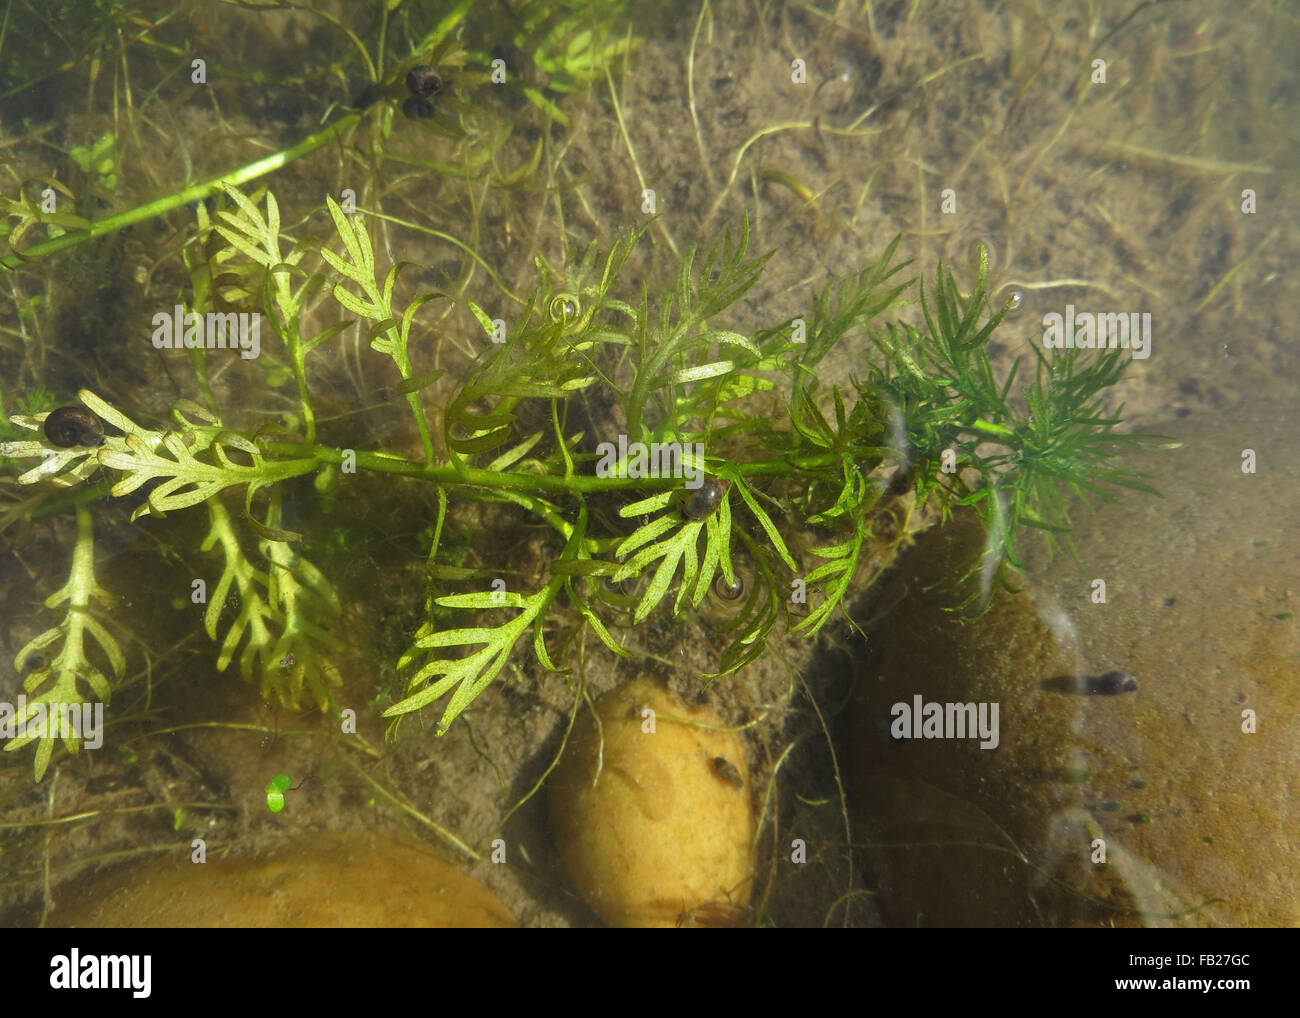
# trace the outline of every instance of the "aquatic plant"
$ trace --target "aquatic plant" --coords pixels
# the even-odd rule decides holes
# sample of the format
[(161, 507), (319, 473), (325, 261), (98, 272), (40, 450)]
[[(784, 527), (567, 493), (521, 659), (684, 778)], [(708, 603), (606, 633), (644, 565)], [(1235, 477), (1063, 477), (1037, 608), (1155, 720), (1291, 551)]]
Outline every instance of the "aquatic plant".
[[(130, 504), (132, 521), (193, 513), (192, 547), (217, 562), (214, 582), (188, 577), (218, 671), (234, 667), (272, 703), (337, 710), (345, 606), (328, 552), (349, 540), (337, 519), (291, 519), (303, 492), (358, 507), (403, 478), (437, 507), (421, 546), (428, 586), (418, 627), (391, 663), (405, 694), (382, 713), (396, 720), (438, 703), (444, 731), (510, 666), (570, 669), (579, 632), (624, 657), (639, 626), (696, 610), (714, 592), (730, 604), (725, 645), (705, 683), (752, 665), (782, 633), (812, 638), (847, 610), (920, 528), (969, 505), (991, 534), (981, 584), (970, 585), (966, 603), (978, 611), (1019, 568), (1018, 541), (1026, 527), (1068, 544), (1069, 496), (1111, 497), (1116, 486), (1143, 487), (1114, 457), (1127, 441), (1102, 401), (1125, 367), (1121, 350), (1034, 352), (1034, 380), (1016, 392), (1017, 370), (997, 378), (988, 346), (1008, 307), (990, 307), (984, 258), (967, 294), (941, 263), (929, 288), (906, 276), (897, 238), (870, 265), (811, 294), (805, 314), (753, 328), (739, 306), (769, 267), (770, 254), (752, 254), (748, 218), (706, 250), (687, 250), (668, 270), (646, 271), (649, 221), (614, 238), (575, 249), (559, 203), (555, 238), (522, 231), (527, 293), (482, 253), (484, 222), (520, 223), (518, 192), (558, 193), (572, 179), (555, 153), (557, 133), (571, 123), (558, 98), (604, 78), (622, 126), (610, 69), (637, 46), (634, 34), (616, 29), (625, 2), (487, 5), (455, 0), (429, 25), (401, 4), (381, 5), (372, 52), (350, 29), (342, 53), (292, 75), (291, 85), (314, 93), (342, 81), (348, 89), (306, 138), (247, 164), (104, 216), (60, 180), (22, 179), (1, 204), (7, 278), (87, 252), (133, 223), (169, 223), (174, 234), (160, 260), (176, 272), (175, 301), (155, 324), (198, 396), (176, 401), (165, 423), (91, 385), (71, 409), (34, 384), (1, 423), (7, 484), (0, 531), (70, 514), (68, 579), (43, 605), (58, 617), (15, 656), (28, 704), (10, 725), (37, 717), (46, 705), (108, 701), (127, 673), (127, 633), (149, 639), (148, 605), (115, 608), (95, 577), (95, 545), (104, 496)], [(388, 371), (407, 426), (378, 435), (329, 417), (318, 366), (365, 358)], [(333, 145), (355, 190), (296, 210), (289, 225), (263, 177)], [(126, 100), (120, 120), (68, 152), (93, 197), (131, 179), (123, 165), (142, 129)], [(530, 560), (466, 564), (473, 531), (537, 525)], [(434, 237), (463, 254), (463, 271), (431, 289), (429, 267), (402, 260), (403, 230)], [(199, 329), (256, 313), (268, 328), (251, 344), (222, 353), (201, 349)], [(406, 171), (449, 215), (418, 222), (381, 211)], [(849, 341), (860, 373), (848, 385), (827, 386), (826, 356)], [(38, 297), (13, 290), (26, 339), (39, 348)], [(36, 743), (34, 773), (45, 774), (57, 740), (26, 731), (5, 748)], [(85, 45), (128, 59), (122, 36), (104, 19)], [(237, 358), (247, 369), (235, 393), (214, 382), (219, 357)], [(392, 141), (402, 128), (429, 144), (402, 151)], [(502, 95), (492, 93), (501, 60), (510, 68)]]
[[(750, 256), (748, 221), (707, 252), (683, 255), (669, 287), (629, 286), (623, 271), (645, 230), (636, 228), (602, 252), (594, 242), (554, 280), (540, 259), (536, 289), (509, 324), (467, 301), (484, 330), (478, 357), (430, 415), (427, 392), (443, 371), (416, 372), (409, 349), (424, 307), (454, 298), (432, 290), (400, 303), (396, 285), (404, 265), (380, 266), (365, 217), (326, 199), (332, 241), (316, 246), (286, 236), (273, 193), (245, 194), (227, 184), (228, 205), (199, 228), (221, 239), (206, 265), (191, 264), (193, 320), (201, 323), (216, 304), (208, 279), (219, 274), (260, 296), (270, 326), (259, 370), (291, 372), (297, 409), (272, 429), (233, 428), (206, 383), (207, 407), (181, 400), (167, 428), (147, 428), (88, 389), (78, 394), (83, 407), (105, 425), (101, 444), (59, 447), (41, 434), (46, 414), (14, 414), (10, 421), (32, 437), (3, 444), (0, 455), (38, 462), (17, 479), (40, 490), (81, 489), (103, 472), (115, 498), (142, 493), (131, 518), (205, 512), (201, 551), (219, 551), (222, 565), (203, 620), (221, 671), (237, 659), (242, 675), (285, 706), (336, 706), (339, 599), (327, 575), (304, 555), (302, 536), (284, 527), (284, 505), (296, 480), (313, 474), (317, 488), (357, 493), (356, 481), (398, 475), (431, 485), (438, 509), (428, 545), (426, 621), (396, 664), (407, 694), (383, 713), (394, 719), (440, 702), (443, 731), (526, 649), (544, 669), (565, 670), (563, 629), (585, 625), (614, 654), (627, 655), (616, 629), (699, 606), (714, 584), (737, 584), (737, 555), (744, 557), (751, 580), (728, 628), (729, 642), (710, 678), (732, 673), (759, 657), (775, 631), (814, 635), (872, 581), (909, 537), (895, 516), (973, 505), (992, 535), (985, 572), (1003, 578), (1018, 568), (1017, 537), (1026, 525), (1059, 536), (1069, 528), (1065, 493), (1108, 495), (1114, 485), (1141, 487), (1139, 478), (1115, 463), (1117, 419), (1101, 415), (1101, 395), (1124, 371), (1120, 350), (1035, 352), (1038, 370), (1019, 407), (1010, 395), (1017, 371), (996, 379), (987, 346), (1008, 308), (989, 309), (983, 260), (968, 296), (941, 264), (931, 290), (919, 289), (922, 325), (878, 322), (911, 302), (896, 238), (873, 265), (815, 295), (808, 315), (745, 333), (726, 326), (728, 314), (758, 280), (770, 255)], [(308, 335), (303, 316), (325, 295), (364, 327), (372, 354), (391, 360), (421, 453), (347, 447), (319, 442), (308, 360), (340, 342), (346, 318)], [(30, 705), (108, 700), (125, 664), (120, 646), (96, 618), (91, 499), (74, 496), (77, 530), (70, 581), (45, 604), (65, 617), (18, 652), (18, 666), (58, 645), (58, 656), (25, 676)], [(511, 567), (469, 569), (444, 556), (452, 500), (509, 505), (550, 530), (549, 557), (536, 584), (507, 587)], [(855, 329), (876, 349), (850, 387), (821, 392), (819, 364)], [(592, 432), (638, 447), (675, 450), (671, 470), (647, 477), (627, 457), (600, 471)], [(0, 527), (31, 513), (37, 502), (10, 504)], [(34, 766), (38, 777), (48, 765), (53, 740), (42, 738)], [(637, 583), (628, 620), (616, 592)], [(687, 502), (708, 477), (713, 485), (705, 502)], [(87, 635), (100, 647), (108, 668), (93, 663)]]

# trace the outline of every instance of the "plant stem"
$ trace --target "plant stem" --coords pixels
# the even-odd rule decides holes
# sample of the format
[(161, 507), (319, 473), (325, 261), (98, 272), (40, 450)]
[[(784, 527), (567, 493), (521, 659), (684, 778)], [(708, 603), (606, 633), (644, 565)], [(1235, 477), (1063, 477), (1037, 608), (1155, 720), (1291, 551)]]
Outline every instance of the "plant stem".
[(320, 148), (357, 123), (365, 111), (356, 110), (348, 113), (333, 123), (291, 147), (231, 171), (94, 223), (88, 230), (70, 232), (26, 249), (0, 257), (0, 272), (18, 268), (31, 259), (53, 254), (142, 221), (160, 216), (189, 203), (202, 200), (222, 189), (225, 184), (236, 186), (270, 173), (307, 154)]
[[(458, 469), (452, 466), (430, 466), (391, 455), (357, 451), (355, 455), (356, 465), (363, 469), (424, 479), (448, 485), (466, 484), (485, 488), (564, 493), (580, 492), (585, 494), (636, 489), (665, 489), (681, 486), (681, 478), (647, 478), (599, 477), (592, 475), (557, 476), (540, 474), (504, 472), (477, 468)], [(830, 453), (788, 459), (760, 461), (737, 465), (735, 469), (743, 476), (788, 474), (792, 471), (810, 472), (839, 467), (839, 456)], [(296, 443), (268, 441), (260, 444), (267, 453), (302, 458), (314, 457), (318, 462), (340, 464), (343, 459), (343, 450), (324, 446)]]

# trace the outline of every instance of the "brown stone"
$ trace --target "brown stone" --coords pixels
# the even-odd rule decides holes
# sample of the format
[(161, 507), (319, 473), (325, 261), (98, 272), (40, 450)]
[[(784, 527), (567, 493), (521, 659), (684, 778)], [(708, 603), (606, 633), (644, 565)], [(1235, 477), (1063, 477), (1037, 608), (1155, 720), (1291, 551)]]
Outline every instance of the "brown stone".
[[(550, 807), (556, 842), (572, 881), (592, 909), (609, 925), (624, 927), (666, 927), (700, 925), (736, 925), (744, 920), (754, 875), (753, 839), (754, 833), (753, 792), (743, 740), (707, 710), (687, 704), (652, 680), (640, 679), (604, 694), (595, 706), (602, 723), (598, 730), (589, 713), (579, 721), (550, 785)], [(655, 730), (648, 733), (643, 710), (655, 711)]]
[(54, 926), (126, 928), (435, 927), (514, 927), (513, 917), (488, 889), (424, 849), (383, 835), (344, 833), (303, 835), (265, 855), (254, 857), (210, 857), (202, 864), (182, 861), (135, 863), (91, 882), (80, 890), (66, 887), (52, 916)]
[[(927, 536), (884, 597), (893, 608), (875, 633), (876, 652), (862, 667), (853, 725), (860, 840), (873, 844), (873, 862), (894, 921), (907, 925), (1300, 925), (1300, 800), (1292, 795), (1300, 733), (1300, 622), (1291, 614), (1300, 598), (1300, 535), (1294, 511), (1299, 476), (1286, 407), (1257, 407), (1254, 413), (1162, 428), (1185, 442), (1183, 449), (1136, 454), (1127, 461), (1150, 472), (1164, 499), (1137, 493), (1075, 518), (1082, 572), (1064, 555), (1030, 574), (1029, 587), (969, 626), (941, 610), (952, 601), (938, 589), (978, 552), (978, 535), (966, 530)], [(982, 750), (975, 739), (892, 740), (890, 707), (917, 694), (929, 702), (999, 702), (1000, 740), (997, 749)], [(1258, 474), (1241, 473), (1244, 448), (1257, 451)], [(1092, 603), (1092, 580), (1106, 581), (1106, 604)], [(1243, 733), (1244, 711), (1254, 711), (1256, 734)], [(1104, 840), (1106, 864), (1094, 863), (1095, 839)]]

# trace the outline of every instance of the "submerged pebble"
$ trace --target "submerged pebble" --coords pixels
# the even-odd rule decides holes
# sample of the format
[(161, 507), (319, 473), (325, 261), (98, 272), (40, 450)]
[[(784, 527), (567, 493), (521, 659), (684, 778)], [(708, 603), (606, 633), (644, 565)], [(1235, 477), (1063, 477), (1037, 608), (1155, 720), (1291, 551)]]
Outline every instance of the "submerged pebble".
[[(653, 680), (640, 679), (612, 691), (598, 700), (599, 729), (588, 714), (577, 724), (550, 786), (550, 808), (557, 846), (574, 885), (595, 913), (610, 925), (624, 927), (673, 927), (681, 925), (734, 925), (745, 917), (754, 870), (752, 847), (754, 822), (744, 744), (737, 733), (717, 730), (722, 722), (706, 709), (684, 703)], [(653, 711), (654, 729), (650, 732), (646, 710)]]

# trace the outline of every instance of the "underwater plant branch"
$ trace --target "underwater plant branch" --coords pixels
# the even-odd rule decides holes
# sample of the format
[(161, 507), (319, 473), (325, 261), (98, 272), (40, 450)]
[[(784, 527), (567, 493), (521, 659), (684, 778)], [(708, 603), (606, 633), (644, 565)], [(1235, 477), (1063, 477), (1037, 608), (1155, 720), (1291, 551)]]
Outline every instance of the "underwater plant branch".
[[(410, 695), (384, 712), (384, 717), (393, 717), (417, 710), (456, 688), (440, 722), (438, 735), (444, 734), (448, 726), (496, 676), (504, 666), (516, 642), (561, 589), (567, 577), (560, 575), (553, 577), (543, 589), (530, 596), (507, 593), (496, 599), (488, 592), (460, 595), (449, 595), (434, 599), (439, 606), (455, 608), (519, 608), (521, 612), (507, 624), (493, 628), (467, 628), (437, 631), (429, 624), (417, 635), (416, 642), (399, 663), (399, 670), (414, 660), (420, 651), (450, 646), (482, 644), (481, 650), (460, 659), (440, 658), (423, 666), (409, 682)], [(442, 677), (426, 686), (427, 679)]]
[[(99, 454), (99, 464), (126, 474), (111, 490), (115, 496), (128, 494), (154, 478), (164, 479), (162, 484), (150, 491), (146, 503), (133, 511), (132, 520), (147, 512), (160, 517), (172, 510), (185, 508), (210, 500), (226, 487), (246, 485), (249, 498), (259, 488), (310, 472), (319, 465), (312, 459), (269, 461), (262, 459), (255, 445), (236, 433), (222, 430), (219, 439), (213, 444), (219, 463), (211, 464), (198, 460), (180, 435), (169, 431), (162, 436), (161, 446), (171, 457), (156, 452), (134, 435), (116, 443), (124, 448), (108, 448)], [(223, 450), (226, 444), (252, 455), (253, 464), (245, 466), (230, 460)]]
[(392, 223), (450, 243), (461, 250), (486, 272), (503, 294), (521, 307), (527, 306), (527, 300), (514, 293), (505, 283), (497, 272), (473, 246), (450, 234), (407, 219), (389, 215), (378, 210), (358, 206), (358, 212), (374, 219)]
[[(213, 640), (236, 588), (235, 619), (220, 648), (223, 668), (243, 644), (240, 668), (292, 704), (305, 689), (324, 702), (334, 681), (325, 669), (298, 670), (317, 647), (330, 648), (338, 605), (327, 582), (279, 529), (280, 481), (332, 466), (435, 483), (439, 513), (428, 557), (427, 618), (396, 665), (408, 682), (405, 698), (384, 713), (394, 720), (444, 698), (440, 734), (510, 665), (522, 638), (530, 633), (537, 663), (555, 672), (544, 637), (579, 617), (613, 653), (626, 653), (599, 614), (613, 604), (640, 625), (655, 611), (698, 607), (719, 574), (733, 588), (732, 545), (742, 547), (754, 580), (714, 675), (729, 674), (759, 658), (778, 623), (802, 616), (787, 632), (815, 635), (910, 537), (907, 524), (890, 536), (875, 526), (896, 480), (914, 488), (917, 521), (948, 520), (953, 505), (973, 505), (990, 537), (987, 562), (998, 580), (1019, 567), (1014, 537), (1026, 525), (1056, 536), (1069, 524), (1067, 499), (1141, 482), (1109, 462), (1120, 442), (1100, 394), (1123, 374), (1119, 351), (1038, 355), (1038, 374), (1014, 405), (1007, 399), (1017, 374), (994, 375), (987, 346), (1006, 309), (988, 313), (985, 256), (969, 298), (940, 264), (933, 287), (919, 291), (923, 325), (871, 326), (877, 314), (908, 303), (892, 263), (897, 239), (874, 268), (837, 282), (815, 297), (806, 347), (791, 346), (789, 323), (745, 336), (711, 324), (755, 284), (768, 256), (747, 261), (748, 223), (697, 261), (694, 249), (680, 260), (674, 283), (653, 304), (643, 283), (638, 307), (609, 296), (636, 235), (614, 246), (597, 285), (582, 285), (596, 265), (596, 245), (564, 268), (566, 292), (555, 293), (545, 278), (504, 341), (494, 337), (442, 413), (443, 459), (434, 459), (419, 394), (442, 372), (415, 374), (405, 348), (418, 308), (447, 294), (427, 293), (394, 310), (393, 291), (402, 261), (380, 275), (362, 217), (346, 216), (331, 198), (327, 203), (341, 243), (320, 256), (338, 275), (332, 293), (344, 310), (369, 321), (371, 347), (394, 360), (425, 440), (425, 459), (238, 432), (191, 403), (177, 431), (149, 432), (83, 390), (86, 406), (124, 433), (97, 449), (51, 450), (38, 440), (0, 446), (0, 455), (43, 455), (52, 466), (30, 470), (23, 478), (67, 484), (102, 466), (123, 472), (113, 495), (160, 479), (142, 513), (208, 503), (212, 525), (204, 550), (220, 545), (226, 562), (205, 622)], [(449, 592), (438, 584), (494, 574), (438, 561), (449, 496), (519, 506), (564, 540), (563, 551), (546, 565), (532, 590)], [(575, 391), (606, 389), (624, 409), (629, 439), (708, 444), (711, 453), (694, 464), (710, 476), (713, 501), (703, 513), (679, 471), (601, 470), (565, 421)], [(282, 282), (283, 340), (309, 354), (337, 325), (302, 343), (290, 320), (313, 278), (297, 293), (287, 287), (295, 266), (279, 260), (278, 216), (233, 196), (221, 236), (259, 265), (264, 289)], [(869, 340), (864, 379), (817, 394), (820, 361), (854, 327)], [(619, 510), (631, 533), (586, 535), (589, 496), (633, 494)], [(219, 493), (232, 485), (245, 487), (245, 508), (265, 562), (246, 557)], [(773, 390), (764, 375), (790, 373), (789, 419), (772, 422), (742, 402)], [(813, 526), (835, 532), (804, 552), (819, 560), (802, 574), (792, 553), (794, 531)], [(822, 596), (804, 613), (789, 610), (791, 576)], [(605, 596), (612, 586), (635, 579), (647, 582), (632, 604)], [(253, 518), (252, 495), (270, 486), (270, 507), (263, 523)], [(443, 629), (446, 610), (477, 613), (477, 623)], [(519, 408), (548, 399), (549, 428)], [(635, 373), (616, 384), (604, 350)], [(39, 432), (39, 418), (14, 416), (13, 422)], [(466, 301), (487, 333), (488, 313)], [(888, 484), (876, 472), (887, 463), (897, 468)]]
[(432, 27), (413, 49), (413, 52), (425, 52), (434, 50), (465, 18), (468, 14), (477, 4), (480, 0), (458, 0), (438, 23)]
[(259, 587), (266, 587), (266, 574), (256, 570), (244, 555), (229, 513), (221, 502), (215, 499), (208, 503), (210, 529), (201, 546), (202, 551), (207, 552), (220, 544), (223, 560), (222, 573), (210, 596), (204, 620), (205, 629), (210, 639), (216, 640), (222, 615), (233, 591), (236, 595), (239, 608), (220, 650), (217, 671), (224, 671), (229, 664), (246, 630), (250, 633), (249, 650), (269, 646), (271, 635), (267, 625), (274, 618), (274, 610), (261, 595)]
[[(342, 616), (342, 606), (335, 591), (317, 567), (296, 551), (295, 545), (284, 540), (262, 539), (258, 546), (267, 562), (267, 599), (277, 608), (284, 627), (268, 658), (273, 667), (262, 669), (263, 696), (274, 690), (282, 701), (295, 708), (305, 688), (323, 711), (327, 706), (331, 688), (342, 685), (341, 675), (325, 651), (339, 651), (343, 645), (328, 629)], [(272, 490), (265, 528), (275, 532), (281, 527), (283, 491), (279, 486)]]
[[(675, 290), (659, 305), (652, 329), (647, 296), (643, 290), (635, 347), (639, 353), (636, 375), (626, 401), (629, 433), (639, 439), (643, 432), (642, 416), (653, 392), (671, 383), (706, 379), (733, 371), (734, 363), (716, 360), (712, 365), (684, 366), (686, 354), (713, 343), (734, 345), (758, 358), (759, 351), (748, 338), (727, 330), (707, 330), (707, 321), (740, 299), (758, 280), (773, 251), (745, 262), (751, 227), (746, 213), (738, 239), (726, 230), (720, 252), (714, 249), (695, 272), (696, 248), (687, 252), (679, 267)], [(672, 364), (680, 368), (676, 372), (668, 370)]]
[[(62, 486), (85, 481), (99, 466), (121, 473), (108, 492), (120, 498), (156, 478), (162, 482), (150, 491), (147, 501), (133, 512), (132, 520), (147, 512), (160, 516), (213, 499), (220, 491), (233, 486), (246, 486), (246, 502), (257, 490), (317, 470), (322, 461), (316, 457), (287, 460), (266, 460), (257, 444), (239, 432), (222, 427), (211, 413), (189, 401), (182, 401), (174, 411), (180, 430), (153, 431), (140, 426), (90, 391), (82, 389), (78, 397), (96, 416), (125, 432), (123, 436), (105, 435), (99, 447), (54, 448), (46, 441), (28, 440), (0, 444), (0, 455), (21, 458), (38, 458), (42, 461), (16, 479), (21, 485), (45, 481)], [(13, 415), (12, 422), (39, 433), (46, 415)], [(245, 454), (251, 462), (241, 463), (231, 458), (231, 451)], [(208, 424), (195, 424), (183, 415), (189, 413)], [(209, 454), (213, 463), (197, 458)]]
[[(327, 328), (307, 343), (303, 343), (299, 326), (305, 301), (315, 282), (323, 281), (320, 276), (308, 280), (296, 295), (290, 284), (290, 274), (299, 264), (305, 252), (302, 247), (296, 247), (286, 256), (280, 255), (281, 223), (278, 203), (270, 190), (265, 193), (266, 215), (262, 215), (252, 201), (229, 183), (223, 185), (225, 192), (236, 207), (236, 211), (222, 210), (217, 215), (223, 222), (213, 228), (230, 245), (213, 257), (213, 267), (219, 267), (240, 253), (261, 267), (263, 307), (279, 312), (267, 314), (273, 330), (288, 352), (302, 412), (305, 435), (308, 442), (315, 441), (315, 414), (310, 399), (306, 375), (306, 357), (310, 351), (346, 326), (339, 324)], [(206, 217), (201, 209), (200, 222)]]
[(140, 222), (159, 217), (193, 202), (201, 201), (217, 193), (228, 185), (236, 186), (269, 174), (330, 143), (358, 122), (366, 111), (356, 110), (345, 114), (336, 121), (293, 146), (202, 182), (93, 223), (86, 229), (69, 232), (21, 251), (13, 250), (0, 258), (0, 272), (19, 268), (32, 259), (49, 256)]
[[(1101, 394), (1120, 381), (1130, 362), (1118, 348), (1033, 350), (1038, 368), (1033, 382), (1021, 386), (1022, 410), (1007, 398), (1018, 373), (1019, 357), (1001, 382), (994, 375), (987, 342), (1011, 305), (989, 312), (986, 287), (987, 253), (981, 249), (978, 277), (969, 297), (963, 297), (950, 272), (940, 265), (931, 294), (920, 293), (925, 332), (906, 325), (868, 334), (884, 358), (884, 366), (870, 365), (866, 383), (856, 383), (861, 396), (878, 398), (899, 419), (902, 458), (916, 491), (918, 508), (936, 494), (943, 523), (949, 521), (952, 506), (972, 506), (989, 537), (984, 560), (965, 579), (981, 575), (980, 591), (967, 598), (962, 607), (979, 597), (981, 611), (989, 609), (995, 589), (1010, 586), (1010, 575), (1022, 569), (1016, 543), (1025, 527), (1041, 532), (1050, 546), (1060, 543), (1072, 552), (1068, 496), (1114, 500), (1108, 485), (1152, 492), (1139, 474), (1111, 462), (1123, 446), (1164, 438), (1159, 435), (1114, 435), (1120, 416), (1105, 416)], [(956, 472), (939, 468), (943, 452), (954, 453)]]
[[(28, 703), (25, 714), (14, 719), (19, 725), (32, 717), (41, 704), (83, 704), (87, 701), (77, 682), (82, 678), (99, 701), (108, 702), (112, 692), (110, 680), (90, 661), (87, 652), (87, 637), (93, 639), (108, 660), (112, 672), (119, 680), (125, 673), (125, 657), (117, 641), (91, 613), (92, 601), (109, 601), (111, 596), (95, 581), (93, 516), (87, 507), (77, 506), (77, 533), (69, 577), (64, 586), (46, 599), (45, 606), (51, 609), (67, 604), (63, 621), (32, 640), (18, 652), (14, 660), (15, 669), (21, 673), (34, 653), (41, 652), (62, 639), (62, 645), (51, 663), (29, 674), (23, 684), (24, 691), (35, 694)], [(25, 732), (8, 740), (4, 751), (12, 751), (39, 739), (34, 762), (35, 780), (41, 780), (50, 762), (55, 740), (52, 735), (36, 736)], [(69, 738), (65, 741), (70, 751), (75, 753), (79, 747), (78, 740)]]
[[(468, 467), (461, 469), (451, 466), (430, 466), (395, 455), (357, 450), (354, 455), (356, 468), (428, 480), (442, 484), (533, 492), (593, 494), (634, 490), (663, 491), (682, 487), (682, 480), (673, 478), (599, 477), (595, 475), (575, 474), (570, 476), (502, 471)], [(840, 457), (830, 453), (733, 464), (733, 469), (741, 476), (787, 476), (794, 472), (819, 472), (831, 468), (839, 469)], [(258, 443), (265, 452), (279, 456), (301, 457), (295, 463), (311, 458), (318, 464), (342, 464), (345, 450), (325, 446), (264, 439)]]
[[(428, 650), (482, 644), (482, 649), (457, 659), (434, 656), (409, 680), (407, 698), (384, 711), (383, 717), (397, 717), (417, 710), (455, 689), (439, 722), (438, 736), (493, 682), (508, 660), (517, 641), (530, 627), (534, 628), (534, 650), (543, 666), (556, 671), (545, 650), (540, 624), (546, 609), (571, 579), (565, 572), (554, 572), (545, 586), (531, 595), (496, 590), (438, 597), (433, 601), (441, 607), (479, 610), (520, 609), (519, 614), (501, 626), (437, 630), (431, 621), (422, 626), (415, 641), (398, 662), (399, 672)], [(575, 524), (559, 560), (563, 562), (583, 558), (587, 516), (585, 504), (580, 506)]]
[[(338, 282), (332, 290), (335, 300), (347, 310), (373, 322), (370, 343), (371, 348), (390, 357), (394, 362), (404, 383), (412, 383), (414, 369), (408, 350), (409, 335), (415, 311), (424, 303), (447, 296), (440, 293), (426, 294), (407, 307), (399, 319), (393, 310), (392, 297), (397, 276), (403, 266), (398, 264), (388, 270), (381, 290), (376, 281), (376, 268), (373, 246), (363, 221), (357, 216), (348, 217), (332, 196), (326, 196), (327, 208), (345, 249), (346, 259), (325, 248), (321, 249), (321, 256), (335, 271), (361, 288), (364, 298), (360, 298)], [(432, 437), (418, 386), (404, 385), (405, 394), (421, 437), (426, 462), (432, 464), (435, 457)]]
[[(258, 488), (309, 473), (326, 464), (342, 465), (346, 453), (342, 448), (261, 438), (255, 445), (229, 429), (207, 428), (211, 435), (220, 435), (223, 442), (240, 442), (270, 456), (246, 467), (226, 459), (220, 466), (195, 460), (194, 451), (175, 432), (159, 433), (136, 429), (143, 439), (108, 438), (98, 457), (87, 449), (79, 452), (90, 469), (99, 464), (128, 474), (110, 486), (111, 495), (125, 495), (154, 477), (167, 477), (168, 491), (154, 490), (154, 505), (164, 512), (200, 502), (227, 486), (248, 485)], [(431, 466), (391, 454), (357, 450), (353, 453), (357, 469), (422, 479), (441, 484), (528, 493), (583, 495), (635, 490), (666, 491), (682, 487), (679, 478), (601, 477), (583, 474), (557, 475), (450, 466)], [(839, 466), (839, 456), (829, 453), (735, 464), (731, 468), (740, 476), (787, 476), (794, 472), (815, 473)], [(102, 484), (41, 508), (36, 515), (47, 516), (104, 494)], [(12, 443), (3, 451), (10, 456), (41, 456), (49, 452), (40, 442)], [(152, 438), (177, 459), (154, 452)], [(41, 478), (32, 471), (19, 480), (26, 484)], [(196, 486), (189, 491), (174, 492), (188, 483)], [(150, 509), (148, 505), (137, 510), (137, 515)]]
[[(210, 529), (200, 548), (204, 553), (219, 547), (222, 558), (221, 574), (209, 596), (203, 624), (210, 639), (221, 641), (216, 668), (223, 672), (239, 652), (240, 673), (247, 680), (259, 683), (264, 699), (274, 698), (296, 710), (305, 690), (322, 710), (328, 707), (331, 688), (341, 684), (341, 677), (328, 652), (339, 650), (342, 642), (329, 631), (342, 613), (338, 597), (322, 573), (287, 541), (265, 536), (257, 544), (267, 567), (261, 570), (246, 556), (229, 511), (219, 498), (208, 501)], [(255, 530), (271, 534), (280, 533), (282, 493), (275, 487), (263, 525), (249, 517)], [(235, 613), (223, 638), (219, 632), (232, 607)]]

